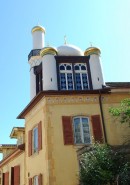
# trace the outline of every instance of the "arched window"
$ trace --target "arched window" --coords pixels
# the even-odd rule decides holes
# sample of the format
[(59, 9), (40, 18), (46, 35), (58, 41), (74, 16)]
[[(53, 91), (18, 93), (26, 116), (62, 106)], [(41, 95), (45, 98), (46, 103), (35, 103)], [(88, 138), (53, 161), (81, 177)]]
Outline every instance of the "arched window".
[(90, 130), (89, 121), (88, 117), (78, 116), (73, 118), (73, 122), (74, 138), (74, 143), (77, 144), (89, 144), (91, 143), (90, 134)]
[(75, 65), (74, 63), (75, 78), (75, 86), (76, 90), (85, 90), (89, 89), (88, 79), (87, 68), (87, 67), (85, 63), (76, 63)]
[(74, 89), (73, 80), (72, 65), (73, 64), (65, 63), (67, 64), (63, 63), (65, 64), (61, 64), (59, 65), (60, 75), (60, 89), (63, 90), (73, 90)]

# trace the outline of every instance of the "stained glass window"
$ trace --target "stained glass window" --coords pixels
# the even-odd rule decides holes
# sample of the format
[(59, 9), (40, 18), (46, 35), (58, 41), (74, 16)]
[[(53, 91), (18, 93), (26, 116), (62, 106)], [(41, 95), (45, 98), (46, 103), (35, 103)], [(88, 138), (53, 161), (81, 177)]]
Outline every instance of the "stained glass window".
[(88, 76), (87, 72), (87, 68), (86, 63), (60, 63), (59, 66), (59, 72), (60, 72), (59, 76), (60, 80), (59, 79), (60, 83), (60, 90), (85, 90), (89, 89)]
[(60, 89), (63, 90), (73, 90), (74, 89), (73, 80), (72, 65), (73, 64), (61, 64), (59, 65), (60, 73)]

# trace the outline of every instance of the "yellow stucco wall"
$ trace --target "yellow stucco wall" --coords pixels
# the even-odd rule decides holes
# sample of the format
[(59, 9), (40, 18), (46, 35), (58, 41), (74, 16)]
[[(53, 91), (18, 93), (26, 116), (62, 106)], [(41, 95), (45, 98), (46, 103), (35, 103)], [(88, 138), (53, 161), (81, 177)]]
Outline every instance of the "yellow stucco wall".
[[(32, 109), (25, 117), (25, 126), (26, 156), (26, 164), (25, 162), (26, 170), (26, 183), (28, 182), (28, 178), (41, 173), (43, 174), (43, 180), (45, 185), (78, 185), (78, 170), (79, 170), (77, 158), (77, 154), (76, 152), (78, 148), (83, 146), (69, 145), (64, 145), (63, 137), (62, 122), (62, 116), (81, 116), (81, 115), (89, 117), (90, 125), (90, 129), (91, 135), (93, 135), (92, 131), (91, 122), (91, 115), (97, 115), (97, 114), (101, 115), (100, 111), (99, 100), (99, 95), (72, 95), (60, 96), (46, 96), (36, 105)], [(103, 95), (102, 99), (104, 118), (105, 125), (108, 143), (112, 145), (118, 145), (124, 143), (124, 134), (130, 134), (130, 129), (126, 129), (127, 125), (121, 125), (117, 123), (113, 123), (112, 118), (109, 113), (109, 107), (119, 105), (120, 101), (125, 98), (130, 96), (125, 94), (110, 94), (108, 95)], [(28, 158), (28, 131), (34, 127), (38, 122), (42, 121), (42, 150), (37, 154), (35, 154)]]
[(11, 159), (9, 162), (2, 166), (2, 168), (0, 169), (2, 173), (10, 172), (9, 173), (9, 185), (11, 185), (11, 167), (13, 167), (19, 165), (20, 167), (20, 185), (24, 185), (25, 183), (24, 179), (25, 181), (25, 176), (24, 171), (25, 173), (24, 168), (24, 152), (20, 154), (16, 157)]
[[(26, 140), (28, 144), (28, 131), (34, 127), (38, 122), (42, 121), (43, 149), (38, 153), (40, 154), (35, 154), (28, 158), (28, 154), (26, 152), (26, 182), (28, 178), (28, 172), (30, 178), (42, 172), (45, 185), (63, 185), (67, 184), (70, 185), (74, 185), (78, 184), (78, 168), (77, 155), (76, 150), (80, 147), (69, 145), (71, 146), (65, 146), (63, 140), (62, 120), (62, 116), (75, 116), (79, 115), (88, 116), (91, 123), (91, 115), (100, 114), (98, 99), (98, 95), (90, 95), (86, 96), (63, 96), (59, 97), (57, 96), (51, 97), (47, 97), (37, 104), (30, 112), (26, 117), (26, 122), (25, 126), (26, 134)], [(26, 151), (28, 151), (28, 145), (26, 145)], [(91, 130), (92, 135), (92, 127)], [(86, 103), (87, 100), (87, 105)]]
[[(43, 180), (45, 185), (49, 185), (49, 181), (48, 158), (48, 153), (47, 138), (46, 113), (45, 99), (42, 99), (30, 112), (26, 117), (25, 120), (25, 139), (27, 144), (26, 145), (26, 163), (25, 161), (26, 169), (26, 184), (28, 184), (28, 179), (33, 177), (36, 175), (43, 174)], [(39, 153), (32, 154), (29, 158), (28, 155), (28, 131), (33, 129), (41, 120), (42, 124), (42, 150), (39, 151)]]
[(109, 110), (110, 107), (119, 107), (120, 105), (120, 103), (123, 99), (130, 98), (130, 94), (122, 93), (112, 93), (114, 94), (105, 95), (105, 99), (103, 101), (103, 109), (105, 121), (105, 124), (107, 135), (108, 144), (113, 145), (119, 145), (124, 144), (127, 140), (128, 142), (128, 137), (130, 140), (130, 128), (128, 124), (120, 124), (119, 119), (115, 119), (114, 117), (110, 115)]

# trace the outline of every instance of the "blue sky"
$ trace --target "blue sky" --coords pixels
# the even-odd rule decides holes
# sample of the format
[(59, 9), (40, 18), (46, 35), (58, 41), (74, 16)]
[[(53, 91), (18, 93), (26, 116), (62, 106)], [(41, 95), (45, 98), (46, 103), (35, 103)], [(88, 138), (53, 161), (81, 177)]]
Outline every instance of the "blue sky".
[(3, 144), (14, 143), (16, 140), (10, 140), (9, 136), (13, 126), (24, 126), (24, 120), (17, 120), (16, 118), (18, 115), (30, 101), (29, 65), (27, 58), (29, 53), (32, 48), (32, 43), (31, 28), (38, 24), (38, 23), (45, 27), (46, 31), (45, 39), (46, 45), (48, 44), (56, 47), (62, 45), (64, 42), (64, 35), (67, 35), (67, 39), (68, 43), (76, 45), (84, 50), (90, 46), (90, 42), (94, 46), (101, 48), (101, 57), (104, 74), (106, 82), (117, 82), (130, 81), (129, 66), (130, 61), (129, 57), (130, 51), (130, 20), (129, 22), (130, 14), (130, 0), (50, 0), (46, 1), (42, 0), (24, 0), (20, 1), (16, 0), (5, 0), (1, 2), (0, 9), (0, 49), (1, 53), (0, 58), (0, 82), (1, 86), (0, 97), (0, 143)]

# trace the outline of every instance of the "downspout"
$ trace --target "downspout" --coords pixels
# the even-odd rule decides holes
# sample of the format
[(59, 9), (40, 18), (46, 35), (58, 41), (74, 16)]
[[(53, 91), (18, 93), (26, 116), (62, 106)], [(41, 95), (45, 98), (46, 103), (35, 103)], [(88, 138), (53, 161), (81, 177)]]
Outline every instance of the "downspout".
[(99, 103), (101, 115), (102, 120), (102, 124), (104, 133), (104, 137), (105, 143), (107, 143), (107, 139), (106, 132), (105, 124), (103, 111), (102, 100), (101, 92), (99, 90)]

